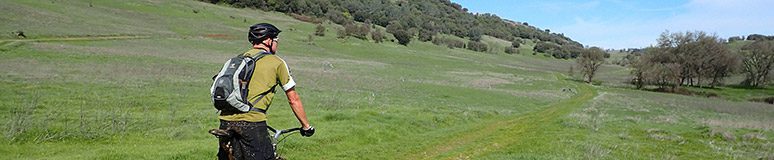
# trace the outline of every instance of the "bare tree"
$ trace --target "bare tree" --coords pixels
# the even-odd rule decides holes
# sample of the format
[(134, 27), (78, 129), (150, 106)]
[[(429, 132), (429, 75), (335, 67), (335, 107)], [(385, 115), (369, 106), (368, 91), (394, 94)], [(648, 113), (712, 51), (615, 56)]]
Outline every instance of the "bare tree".
[(604, 62), (604, 51), (597, 47), (593, 47), (584, 50), (576, 60), (576, 62), (580, 69), (580, 71), (584, 78), (587, 83), (591, 83), (592, 79), (599, 68)]
[(627, 56), (628, 59), (629, 57), (630, 65), (628, 65), (634, 69), (630, 72), (633, 76), (633, 77), (631, 81), (638, 89), (640, 89), (645, 85), (649, 83), (647, 78), (646, 77), (646, 73), (650, 68), (652, 65), (650, 58), (655, 54), (648, 54), (649, 52), (653, 52), (659, 48), (652, 47), (648, 47), (648, 48), (643, 49), (644, 52), (645, 53), (639, 56), (630, 56), (632, 57)]
[(742, 51), (743, 59), (743, 64), (742, 68), (746, 75), (746, 79), (743, 84), (754, 87), (762, 86), (767, 84), (768, 80), (768, 76), (770, 71), (774, 65), (774, 41), (758, 41), (743, 47), (743, 53)]
[(701, 86), (702, 80), (707, 81), (709, 86), (713, 87), (720, 84), (724, 78), (730, 75), (738, 65), (738, 56), (732, 54), (730, 50), (725, 43), (725, 41), (714, 34), (708, 35), (699, 31), (694, 43), (693, 42), (692, 55), (692, 60), (694, 65), (693, 72), (696, 73), (697, 85)]
[(712, 64), (709, 69), (711, 74), (711, 79), (710, 86), (713, 87), (719, 85), (721, 85), (723, 80), (737, 70), (740, 63), (740, 57), (734, 54), (729, 53), (727, 54), (723, 54), (714, 59), (709, 63)]
[[(679, 73), (680, 81), (676, 85), (702, 86), (703, 84), (708, 84), (713, 87), (720, 84), (724, 78), (730, 75), (738, 63), (735, 56), (731, 53), (729, 48), (725, 45), (725, 41), (714, 34), (708, 34), (702, 31), (678, 33), (669, 33), (668, 31), (661, 34), (658, 43), (659, 52), (663, 53), (649, 60), (657, 60), (655, 63), (675, 63), (679, 65)], [(665, 58), (672, 60), (667, 61), (659, 60)]]
[(645, 85), (656, 85), (660, 88), (664, 89), (670, 87), (673, 91), (681, 82), (682, 77), (681, 75), (683, 66), (678, 63), (679, 57), (677, 55), (670, 53), (671, 49), (658, 47), (650, 47), (645, 49), (645, 54), (641, 55), (631, 66), (635, 69), (631, 72), (634, 76), (633, 82), (638, 88), (642, 88)]

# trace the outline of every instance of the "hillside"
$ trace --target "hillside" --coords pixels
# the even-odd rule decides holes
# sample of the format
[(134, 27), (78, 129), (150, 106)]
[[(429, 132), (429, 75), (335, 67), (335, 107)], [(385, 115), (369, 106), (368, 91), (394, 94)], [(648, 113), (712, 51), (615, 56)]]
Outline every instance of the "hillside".
[[(216, 155), (217, 140), (205, 131), (219, 126), (215, 111), (207, 98), (212, 76), (225, 60), (248, 49), (243, 31), (253, 23), (270, 22), (282, 29), (279, 55), (289, 63), (310, 120), (318, 132), (312, 137), (290, 136), (281, 144), (279, 152), (289, 159), (629, 159), (753, 159), (774, 157), (774, 109), (768, 104), (632, 90), (622, 83), (628, 73), (625, 68), (609, 65), (603, 67), (599, 76), (603, 84), (594, 86), (579, 82), (566, 73), (574, 61), (529, 54), (488, 54), (416, 41), (404, 46), (393, 42), (375, 43), (355, 38), (337, 39), (335, 30), (328, 29), (323, 37), (307, 38), (315, 32), (315, 24), (300, 21), (284, 14), (194, 1), (57, 1), (0, 0), (2, 26), (0, 41), (0, 86), (0, 127), (3, 131), (0, 159), (211, 159)], [(289, 128), (298, 126), (282, 93), (278, 93), (269, 115), (269, 124), (277, 128)], [(482, 42), (490, 44), (508, 44), (500, 39), (483, 35)], [(768, 94), (771, 90), (740, 90), (741, 93)], [(19, 38), (9, 33), (22, 30), (28, 38)], [(535, 42), (529, 41), (519, 49), (530, 50)], [(342, 28), (335, 24), (324, 24), (326, 28)]]
[(317, 0), (313, 1), (303, 0), (254, 1), (207, 0), (202, 0), (216, 4), (227, 4), (237, 7), (255, 8), (267, 11), (275, 11), (284, 13), (305, 15), (304, 19), (323, 19), (314, 21), (328, 20), (341, 25), (347, 25), (356, 21), (364, 23), (378, 25), (386, 28), (389, 33), (396, 34), (396, 38), (401, 39), (397, 34), (406, 33), (408, 37), (416, 37), (421, 41), (427, 41), (440, 34), (446, 34), (477, 41), (484, 35), (490, 36), (511, 41), (518, 39), (524, 39), (551, 42), (559, 45), (583, 47), (583, 45), (559, 33), (552, 33), (548, 30), (542, 30), (525, 22), (517, 22), (501, 18), (496, 15), (487, 13), (472, 13), (459, 4), (446, 0), (414, 0), (410, 1), (374, 0)]

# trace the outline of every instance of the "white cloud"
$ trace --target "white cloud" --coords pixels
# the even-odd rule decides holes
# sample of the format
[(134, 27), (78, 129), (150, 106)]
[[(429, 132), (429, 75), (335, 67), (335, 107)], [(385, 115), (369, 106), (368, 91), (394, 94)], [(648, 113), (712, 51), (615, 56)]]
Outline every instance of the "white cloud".
[(673, 32), (692, 31), (704, 31), (710, 33), (717, 33), (722, 39), (730, 36), (745, 35), (753, 33), (766, 34), (774, 34), (774, 12), (766, 7), (774, 6), (774, 1), (762, 0), (740, 0), (736, 1), (718, 0), (694, 0), (682, 6), (686, 11), (661, 19), (610, 19), (600, 20), (608, 17), (576, 18), (575, 23), (568, 26), (560, 27), (555, 30), (575, 39), (580, 42), (588, 45), (614, 48), (645, 47), (654, 43), (659, 34), (667, 29)]

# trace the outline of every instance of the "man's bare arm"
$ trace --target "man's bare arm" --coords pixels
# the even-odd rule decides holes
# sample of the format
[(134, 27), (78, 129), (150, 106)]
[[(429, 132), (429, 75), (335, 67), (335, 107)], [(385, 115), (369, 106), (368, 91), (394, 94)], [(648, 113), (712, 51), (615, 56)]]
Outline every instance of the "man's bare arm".
[(301, 101), (300, 97), (293, 87), (292, 89), (287, 90), (286, 93), (289, 103), (289, 104), (291, 108), (298, 120), (301, 124), (303, 129), (308, 129), (311, 127), (308, 120)]

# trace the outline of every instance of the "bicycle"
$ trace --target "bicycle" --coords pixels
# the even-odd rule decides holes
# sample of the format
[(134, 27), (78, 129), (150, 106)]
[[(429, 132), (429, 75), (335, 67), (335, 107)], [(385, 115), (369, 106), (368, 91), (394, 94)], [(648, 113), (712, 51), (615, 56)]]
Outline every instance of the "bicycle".
[[(235, 160), (232, 152), (230, 142), (233, 135), (237, 133), (232, 130), (214, 129), (207, 131), (219, 139), (219, 143), (227, 143), (220, 146), (224, 146), (227, 151), (229, 152), (228, 156), (230, 160)], [(270, 126), (267, 126), (268, 130), (272, 132), (271, 141), (273, 147), (275, 151), (275, 159), (280, 160), (284, 160), (277, 152), (279, 143), (290, 135), (285, 136), (280, 139), (283, 134), (289, 134), (302, 129), (301, 127), (281, 130), (277, 130)]]

